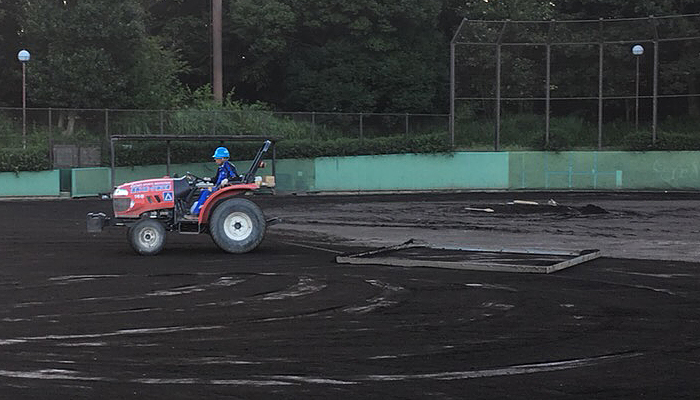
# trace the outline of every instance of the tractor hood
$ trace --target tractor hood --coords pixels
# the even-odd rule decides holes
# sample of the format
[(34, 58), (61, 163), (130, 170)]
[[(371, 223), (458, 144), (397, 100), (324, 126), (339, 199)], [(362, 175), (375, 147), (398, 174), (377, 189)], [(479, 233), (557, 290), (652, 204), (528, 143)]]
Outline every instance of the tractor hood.
[(149, 179), (125, 183), (117, 187), (115, 191), (126, 190), (130, 194), (137, 194), (155, 192), (173, 191), (173, 179), (168, 177), (163, 178), (153, 179)]
[(142, 213), (160, 209), (169, 209), (174, 207), (174, 201), (176, 193), (176, 189), (183, 185), (187, 188), (187, 183), (182, 179), (174, 179), (167, 177), (162, 178), (142, 180), (123, 184), (117, 187), (112, 194), (114, 213), (116, 217), (131, 217), (136, 218), (140, 217)]

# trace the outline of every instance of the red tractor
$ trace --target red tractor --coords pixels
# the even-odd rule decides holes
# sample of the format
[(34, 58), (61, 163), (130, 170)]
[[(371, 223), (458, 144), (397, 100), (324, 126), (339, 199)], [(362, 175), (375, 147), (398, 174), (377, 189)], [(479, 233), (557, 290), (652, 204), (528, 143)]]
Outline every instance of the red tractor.
[(100, 233), (105, 226), (127, 226), (127, 237), (130, 245), (140, 255), (154, 255), (159, 253), (165, 245), (166, 231), (173, 231), (185, 234), (209, 233), (216, 244), (223, 250), (230, 253), (245, 253), (253, 250), (262, 242), (268, 222), (257, 204), (241, 196), (259, 188), (259, 184), (255, 182), (255, 172), (263, 165), (262, 158), (272, 144), (267, 140), (258, 152), (249, 170), (227, 186), (217, 188), (207, 199), (201, 208), (198, 216), (189, 214), (190, 207), (196, 202), (201, 191), (211, 189), (213, 184), (204, 179), (188, 173), (183, 178), (164, 178), (143, 180), (123, 184), (117, 187), (112, 194), (114, 217), (110, 218), (103, 213), (88, 213), (87, 218), (87, 229), (89, 233)]

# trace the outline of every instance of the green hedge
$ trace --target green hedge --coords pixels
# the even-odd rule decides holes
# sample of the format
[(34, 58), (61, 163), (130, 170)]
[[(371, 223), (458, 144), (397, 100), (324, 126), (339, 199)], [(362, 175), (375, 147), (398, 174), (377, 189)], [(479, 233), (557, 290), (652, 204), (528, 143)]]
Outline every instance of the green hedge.
[(48, 170), (52, 169), (52, 166), (49, 157), (45, 148), (28, 148), (26, 149), (0, 149), (0, 172), (38, 171)]
[(626, 136), (625, 139), (626, 146), (629, 150), (640, 151), (667, 150), (671, 151), (694, 150), (700, 149), (700, 136), (696, 134), (686, 133), (657, 132), (656, 142), (652, 144), (652, 136), (650, 132), (641, 132), (639, 133)]
[[(418, 135), (357, 139), (345, 138), (321, 141), (305, 139), (285, 140), (278, 142), (276, 146), (276, 158), (293, 159), (323, 157), (412, 153), (436, 153), (452, 151), (449, 140), (445, 134)], [(171, 146), (171, 163), (194, 163), (210, 161), (215, 148), (221, 145), (228, 147), (234, 160), (248, 160), (253, 158), (262, 143), (248, 142), (172, 142)], [(700, 150), (700, 136), (694, 134), (659, 132), (656, 143), (652, 145), (650, 132), (641, 132), (625, 136), (623, 141), (625, 150), (640, 151), (667, 150)], [(116, 166), (126, 166), (164, 164), (168, 161), (165, 142), (135, 142), (129, 143), (118, 142), (116, 149)], [(35, 171), (48, 170), (52, 168), (46, 149), (32, 147), (25, 150), (19, 149), (0, 149), (0, 172), (15, 171)], [(566, 148), (566, 144), (553, 140), (547, 150), (559, 150)], [(103, 152), (103, 165), (110, 166), (109, 152)]]
[[(408, 153), (430, 153), (451, 151), (449, 140), (442, 133), (433, 135), (388, 137), (367, 139), (339, 139), (323, 141), (311, 140), (284, 140), (276, 143), (276, 157), (292, 159), (297, 158), (310, 158), (328, 156), (345, 156)], [(248, 160), (253, 158), (260, 147), (263, 143), (242, 142), (171, 142), (171, 163), (193, 163), (210, 161), (214, 150), (218, 146), (225, 145), (230, 151), (232, 160)], [(164, 164), (167, 160), (166, 144), (162, 142), (136, 142), (132, 143), (118, 143), (116, 150), (116, 166), (127, 166), (157, 164)], [(109, 155), (102, 158), (105, 165), (109, 165)]]
[[(385, 137), (379, 138), (353, 139), (344, 138), (324, 141), (312, 140), (284, 140), (276, 143), (276, 158), (310, 158), (328, 156), (346, 156), (409, 153), (431, 153), (451, 151), (449, 140), (443, 133), (434, 135)], [(248, 160), (253, 158), (262, 144), (255, 142), (188, 142), (171, 142), (171, 163), (194, 163), (210, 161), (215, 148), (222, 145), (228, 147), (234, 160)], [(147, 142), (135, 141), (131, 143), (118, 142), (115, 149), (117, 166), (126, 166), (164, 164), (167, 162), (166, 142)], [(25, 150), (19, 149), (0, 149), (0, 172), (9, 171), (33, 171), (48, 170), (52, 167), (45, 148), (29, 148)], [(108, 167), (111, 163), (109, 152), (103, 152), (102, 164)]]

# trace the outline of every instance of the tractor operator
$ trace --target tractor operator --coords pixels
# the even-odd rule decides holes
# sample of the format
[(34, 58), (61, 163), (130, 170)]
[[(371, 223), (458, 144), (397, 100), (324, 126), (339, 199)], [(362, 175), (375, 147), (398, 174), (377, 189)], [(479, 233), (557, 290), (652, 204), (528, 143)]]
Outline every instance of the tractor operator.
[(203, 189), (196, 203), (192, 205), (191, 214), (198, 215), (201, 207), (212, 192), (229, 184), (229, 182), (234, 180), (239, 177), (237, 173), (235, 165), (229, 161), (230, 153), (226, 147), (218, 147), (215, 151), (212, 157), (218, 166), (217, 175), (209, 180), (215, 182), (213, 189)]

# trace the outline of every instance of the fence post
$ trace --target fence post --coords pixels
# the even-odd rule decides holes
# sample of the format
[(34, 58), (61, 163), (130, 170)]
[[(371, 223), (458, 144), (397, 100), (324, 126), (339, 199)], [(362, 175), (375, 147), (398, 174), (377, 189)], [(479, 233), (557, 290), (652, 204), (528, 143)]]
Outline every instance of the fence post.
[(166, 167), (166, 175), (170, 177), (171, 155), (171, 144), (170, 140), (167, 140), (166, 143), (167, 160)]
[(546, 125), (545, 132), (545, 143), (548, 148), (550, 140), (550, 127), (551, 105), (551, 38), (554, 27), (555, 20), (551, 20), (549, 26), (547, 38), (546, 49), (546, 85), (545, 89), (546, 99), (546, 112), (545, 121)]
[(549, 145), (550, 137), (550, 125), (551, 103), (551, 44), (547, 43), (546, 48), (546, 86), (545, 91), (546, 99), (545, 122), (545, 143), (547, 147)]
[(54, 145), (53, 141), (52, 122), (52, 110), (50, 107), (48, 110), (48, 124), (49, 146), (49, 159), (53, 169), (54, 163), (54, 158), (53, 149)]
[[(103, 151), (107, 151), (106, 146), (111, 143), (109, 128), (109, 116), (108, 109), (104, 109), (104, 122), (105, 138), (100, 147), (101, 153), (100, 151), (101, 156)], [(113, 150), (110, 150), (112, 160), (114, 157)], [(114, 177), (112, 177), (112, 185), (114, 185)], [(100, 166), (102, 163), (100, 160)], [(111, 168), (114, 169), (114, 167)]]
[(159, 110), (160, 128), (160, 134), (163, 135), (164, 133), (164, 125), (163, 110)]
[(315, 136), (316, 126), (316, 113), (314, 110), (311, 115), (311, 139), (313, 140)]
[(602, 147), (603, 115), (603, 73), (604, 51), (603, 24), (603, 18), (599, 18), (599, 63), (598, 96), (598, 149), (600, 150)]
[(271, 171), (272, 175), (276, 177), (276, 143), (273, 143), (272, 146), (272, 160)]
[(507, 19), (503, 24), (498, 38), (496, 44), (496, 114), (494, 148), (495, 152), (500, 150), (500, 140), (501, 118), (501, 64), (502, 60), (501, 53), (503, 37), (508, 24), (511, 20)]
[(650, 16), (654, 30), (654, 53), (653, 86), (653, 101), (652, 140), (652, 144), (655, 144), (657, 139), (658, 108), (658, 88), (659, 66), (659, 41), (658, 28), (654, 15)]
[[(455, 89), (456, 85), (455, 78), (455, 44), (453, 39), (450, 45), (450, 103), (449, 130), (451, 145), (452, 149), (456, 148), (455, 147)], [(463, 18), (462, 25), (464, 22)]]
[(405, 133), (407, 137), (409, 134), (409, 115), (407, 112), (405, 115)]
[(106, 140), (108, 141), (110, 140), (109, 129), (109, 118), (108, 109), (105, 109), (104, 114), (105, 134)]
[(111, 165), (111, 187), (114, 188), (116, 183), (115, 181), (116, 177), (115, 170), (115, 153), (114, 140), (109, 140), (110, 145)]
[(363, 139), (363, 113), (359, 113), (359, 125), (360, 135), (360, 139)]
[(500, 136), (501, 102), (501, 44), (496, 44), (496, 51), (497, 52), (496, 59), (496, 99), (495, 122), (495, 126), (494, 149), (495, 151), (499, 151)]

